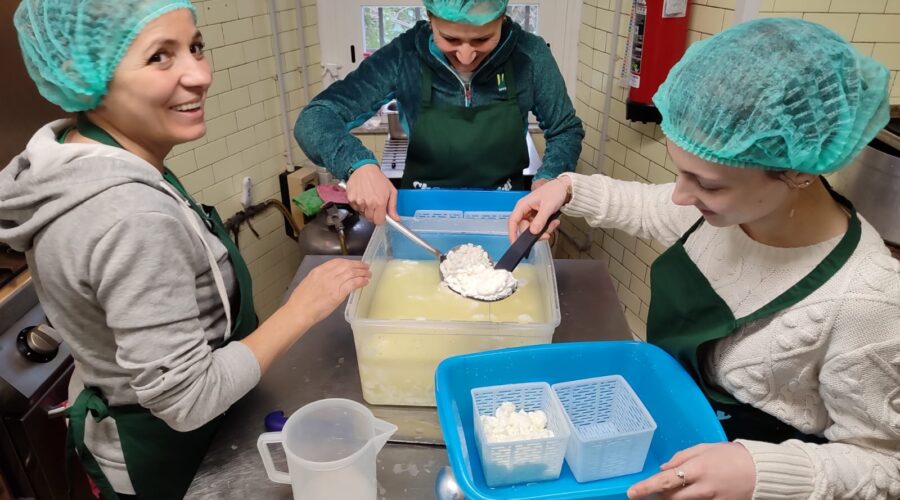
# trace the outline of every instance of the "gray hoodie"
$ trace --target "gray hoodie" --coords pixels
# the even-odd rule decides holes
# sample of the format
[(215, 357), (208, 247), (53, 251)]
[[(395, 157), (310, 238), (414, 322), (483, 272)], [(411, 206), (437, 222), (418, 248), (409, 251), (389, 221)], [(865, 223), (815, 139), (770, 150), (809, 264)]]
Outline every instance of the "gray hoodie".
[[(62, 119), (42, 127), (29, 142), (25, 150), (0, 172), (0, 241), (26, 254), (39, 299), (48, 319), (72, 349), (76, 372), (70, 385), (70, 402), (85, 384), (99, 388), (111, 405), (140, 404), (177, 431), (193, 430), (216, 417), (256, 385), (261, 375), (253, 351), (238, 341), (216, 350), (211, 349), (225, 334), (225, 310), (217, 290), (205, 248), (176, 200), (159, 186), (163, 176), (152, 165), (125, 150), (98, 144), (59, 144), (55, 137), (73, 122)], [(113, 420), (109, 418), (96, 425), (89, 417), (86, 442), (118, 492), (132, 493)], [(203, 231), (223, 274), (229, 296), (236, 290), (234, 275), (225, 247), (209, 232)]]

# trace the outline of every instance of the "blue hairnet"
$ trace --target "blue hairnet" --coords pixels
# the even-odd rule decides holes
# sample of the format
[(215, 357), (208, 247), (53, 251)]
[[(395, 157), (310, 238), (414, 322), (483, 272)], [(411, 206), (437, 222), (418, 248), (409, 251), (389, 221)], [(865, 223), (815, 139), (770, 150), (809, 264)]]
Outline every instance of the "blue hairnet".
[(435, 16), (448, 21), (481, 26), (496, 19), (506, 12), (508, 0), (424, 0), (424, 5), (429, 12)]
[(107, 92), (108, 84), (123, 56), (144, 26), (162, 15), (177, 9), (189, 9), (197, 17), (190, 0), (23, 0), (15, 13), (14, 22), (27, 69), (42, 95), (51, 102), (70, 112), (84, 111), (96, 108)]
[(828, 173), (844, 167), (889, 121), (888, 89), (889, 72), (883, 65), (860, 53), (840, 36), (820, 25), (799, 19), (767, 18), (739, 24), (705, 40), (695, 42), (673, 68), (652, 99), (662, 115), (662, 131), (679, 147), (706, 160), (726, 165), (792, 170), (814, 174)]

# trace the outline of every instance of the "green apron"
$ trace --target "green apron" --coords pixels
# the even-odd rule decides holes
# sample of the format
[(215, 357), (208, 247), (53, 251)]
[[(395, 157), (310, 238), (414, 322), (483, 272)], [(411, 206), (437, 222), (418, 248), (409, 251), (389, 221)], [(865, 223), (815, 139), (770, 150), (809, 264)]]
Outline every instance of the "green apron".
[[(498, 88), (503, 95), (503, 101), (478, 107), (435, 105), (432, 101), (432, 70), (423, 64), (421, 109), (412, 128), (401, 187), (405, 189), (414, 188), (474, 188), (493, 189), (500, 188), (518, 190), (524, 189), (523, 170), (529, 165), (529, 159), (524, 127), (516, 96), (516, 84), (512, 65), (509, 61), (502, 72), (497, 75)], [(471, 93), (471, 84), (466, 84), (466, 92)]]
[(713, 341), (726, 337), (750, 322), (773, 315), (800, 302), (828, 281), (847, 261), (860, 241), (861, 225), (855, 210), (848, 200), (833, 192), (832, 196), (849, 209), (851, 215), (848, 230), (834, 249), (808, 274), (792, 287), (752, 314), (736, 319), (730, 309), (690, 258), (683, 247), (686, 240), (704, 221), (702, 217), (675, 244), (662, 254), (651, 266), (651, 301), (648, 319), (648, 341), (662, 348), (678, 360), (698, 384), (718, 416), (728, 438), (780, 442), (791, 438), (814, 442), (826, 442), (822, 437), (805, 434), (775, 417), (751, 405), (739, 402), (730, 395), (708, 384), (703, 375), (701, 363)]
[[(198, 429), (187, 432), (177, 432), (140, 405), (110, 406), (97, 388), (86, 387), (67, 410), (69, 425), (67, 453), (69, 460), (74, 460), (74, 452), (78, 453), (84, 467), (99, 488), (102, 500), (113, 500), (131, 495), (117, 495), (84, 442), (85, 425), (88, 414), (98, 423), (108, 416), (115, 420), (129, 477), (139, 499), (165, 500), (183, 498), (191, 483), (222, 417), (217, 417)], [(166, 169), (162, 177), (177, 190), (227, 249), (237, 282), (239, 297), (229, 305), (234, 319), (229, 337), (217, 347), (233, 340), (243, 339), (257, 328), (258, 320), (254, 310), (251, 279), (248, 268), (214, 208), (197, 204), (174, 175)], [(114, 138), (80, 114), (76, 125), (80, 134), (108, 146), (122, 147)]]

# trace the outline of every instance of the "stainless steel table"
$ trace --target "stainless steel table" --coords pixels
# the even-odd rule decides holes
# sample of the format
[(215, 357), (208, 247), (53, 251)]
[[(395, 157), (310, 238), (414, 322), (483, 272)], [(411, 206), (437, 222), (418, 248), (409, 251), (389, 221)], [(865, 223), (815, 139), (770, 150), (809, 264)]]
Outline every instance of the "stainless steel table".
[[(305, 404), (322, 398), (341, 397), (363, 402), (355, 350), (351, 329), (344, 319), (342, 305), (325, 320), (310, 330), (283, 356), (272, 365), (257, 387), (230, 409), (186, 497), (190, 499), (222, 499), (291, 498), (291, 486), (273, 483), (268, 480), (256, 447), (257, 437), (264, 431), (264, 415), (274, 410), (283, 410), (287, 416)], [(378, 499), (401, 499), (420, 500), (434, 497), (435, 473), (448, 462), (434, 408), (396, 407), (368, 405), (376, 416), (398, 425), (399, 430), (378, 456)], [(562, 322), (554, 334), (554, 342), (600, 340), (623, 340), (632, 339), (605, 264), (591, 260), (555, 260)], [(316, 266), (335, 257), (311, 255), (304, 258), (285, 296)], [(278, 467), (286, 471), (282, 451), (273, 450)]]

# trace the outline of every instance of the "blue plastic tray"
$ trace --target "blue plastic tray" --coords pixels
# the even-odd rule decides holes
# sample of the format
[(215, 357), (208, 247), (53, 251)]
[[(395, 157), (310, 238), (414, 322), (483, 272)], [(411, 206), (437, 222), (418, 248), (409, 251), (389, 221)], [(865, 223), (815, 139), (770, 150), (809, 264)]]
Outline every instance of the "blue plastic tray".
[[(513, 210), (517, 201), (527, 194), (527, 191), (511, 191), (460, 189), (404, 189), (398, 191), (398, 213), (402, 216), (409, 217), (414, 216), (417, 210), (509, 212)], [(500, 227), (504, 230), (499, 234), (456, 234), (451, 229), (444, 233), (421, 233), (426, 241), (442, 252), (446, 252), (458, 244), (470, 243), (482, 246), (496, 262), (509, 247), (509, 242), (504, 223)], [(397, 259), (430, 260), (432, 256), (395, 230), (390, 229), (388, 235), (392, 251), (392, 257)]]
[(491, 211), (512, 211), (517, 201), (528, 193), (527, 191), (511, 191), (460, 189), (404, 189), (398, 191), (398, 202), (397, 209), (400, 216), (413, 216), (416, 210), (424, 209), (433, 210), (468, 210)]
[[(494, 262), (498, 261), (511, 246), (507, 234), (474, 234), (470, 233), (456, 234), (451, 232), (441, 233), (430, 233), (420, 232), (419, 235), (435, 248), (446, 253), (455, 246), (467, 243), (479, 245), (486, 251)], [(391, 227), (388, 232), (388, 238), (390, 242), (391, 256), (394, 259), (424, 260), (429, 261), (434, 259), (434, 257), (409, 239)], [(528, 257), (523, 262), (531, 262)]]
[[(467, 498), (480, 500), (495, 499), (576, 499), (581, 498), (624, 499), (627, 488), (659, 471), (659, 467), (678, 451), (700, 443), (722, 442), (727, 439), (713, 411), (700, 390), (674, 358), (651, 344), (629, 341), (603, 341), (553, 344), (490, 351), (448, 358), (439, 365), (436, 372), (435, 389), (439, 419), (453, 472), (457, 482)], [(586, 483), (577, 483), (566, 464), (558, 480), (495, 488), (490, 488), (485, 483), (474, 431), (470, 390), (477, 387), (539, 381), (553, 383), (617, 374), (625, 378), (656, 421), (657, 427), (642, 472)]]

